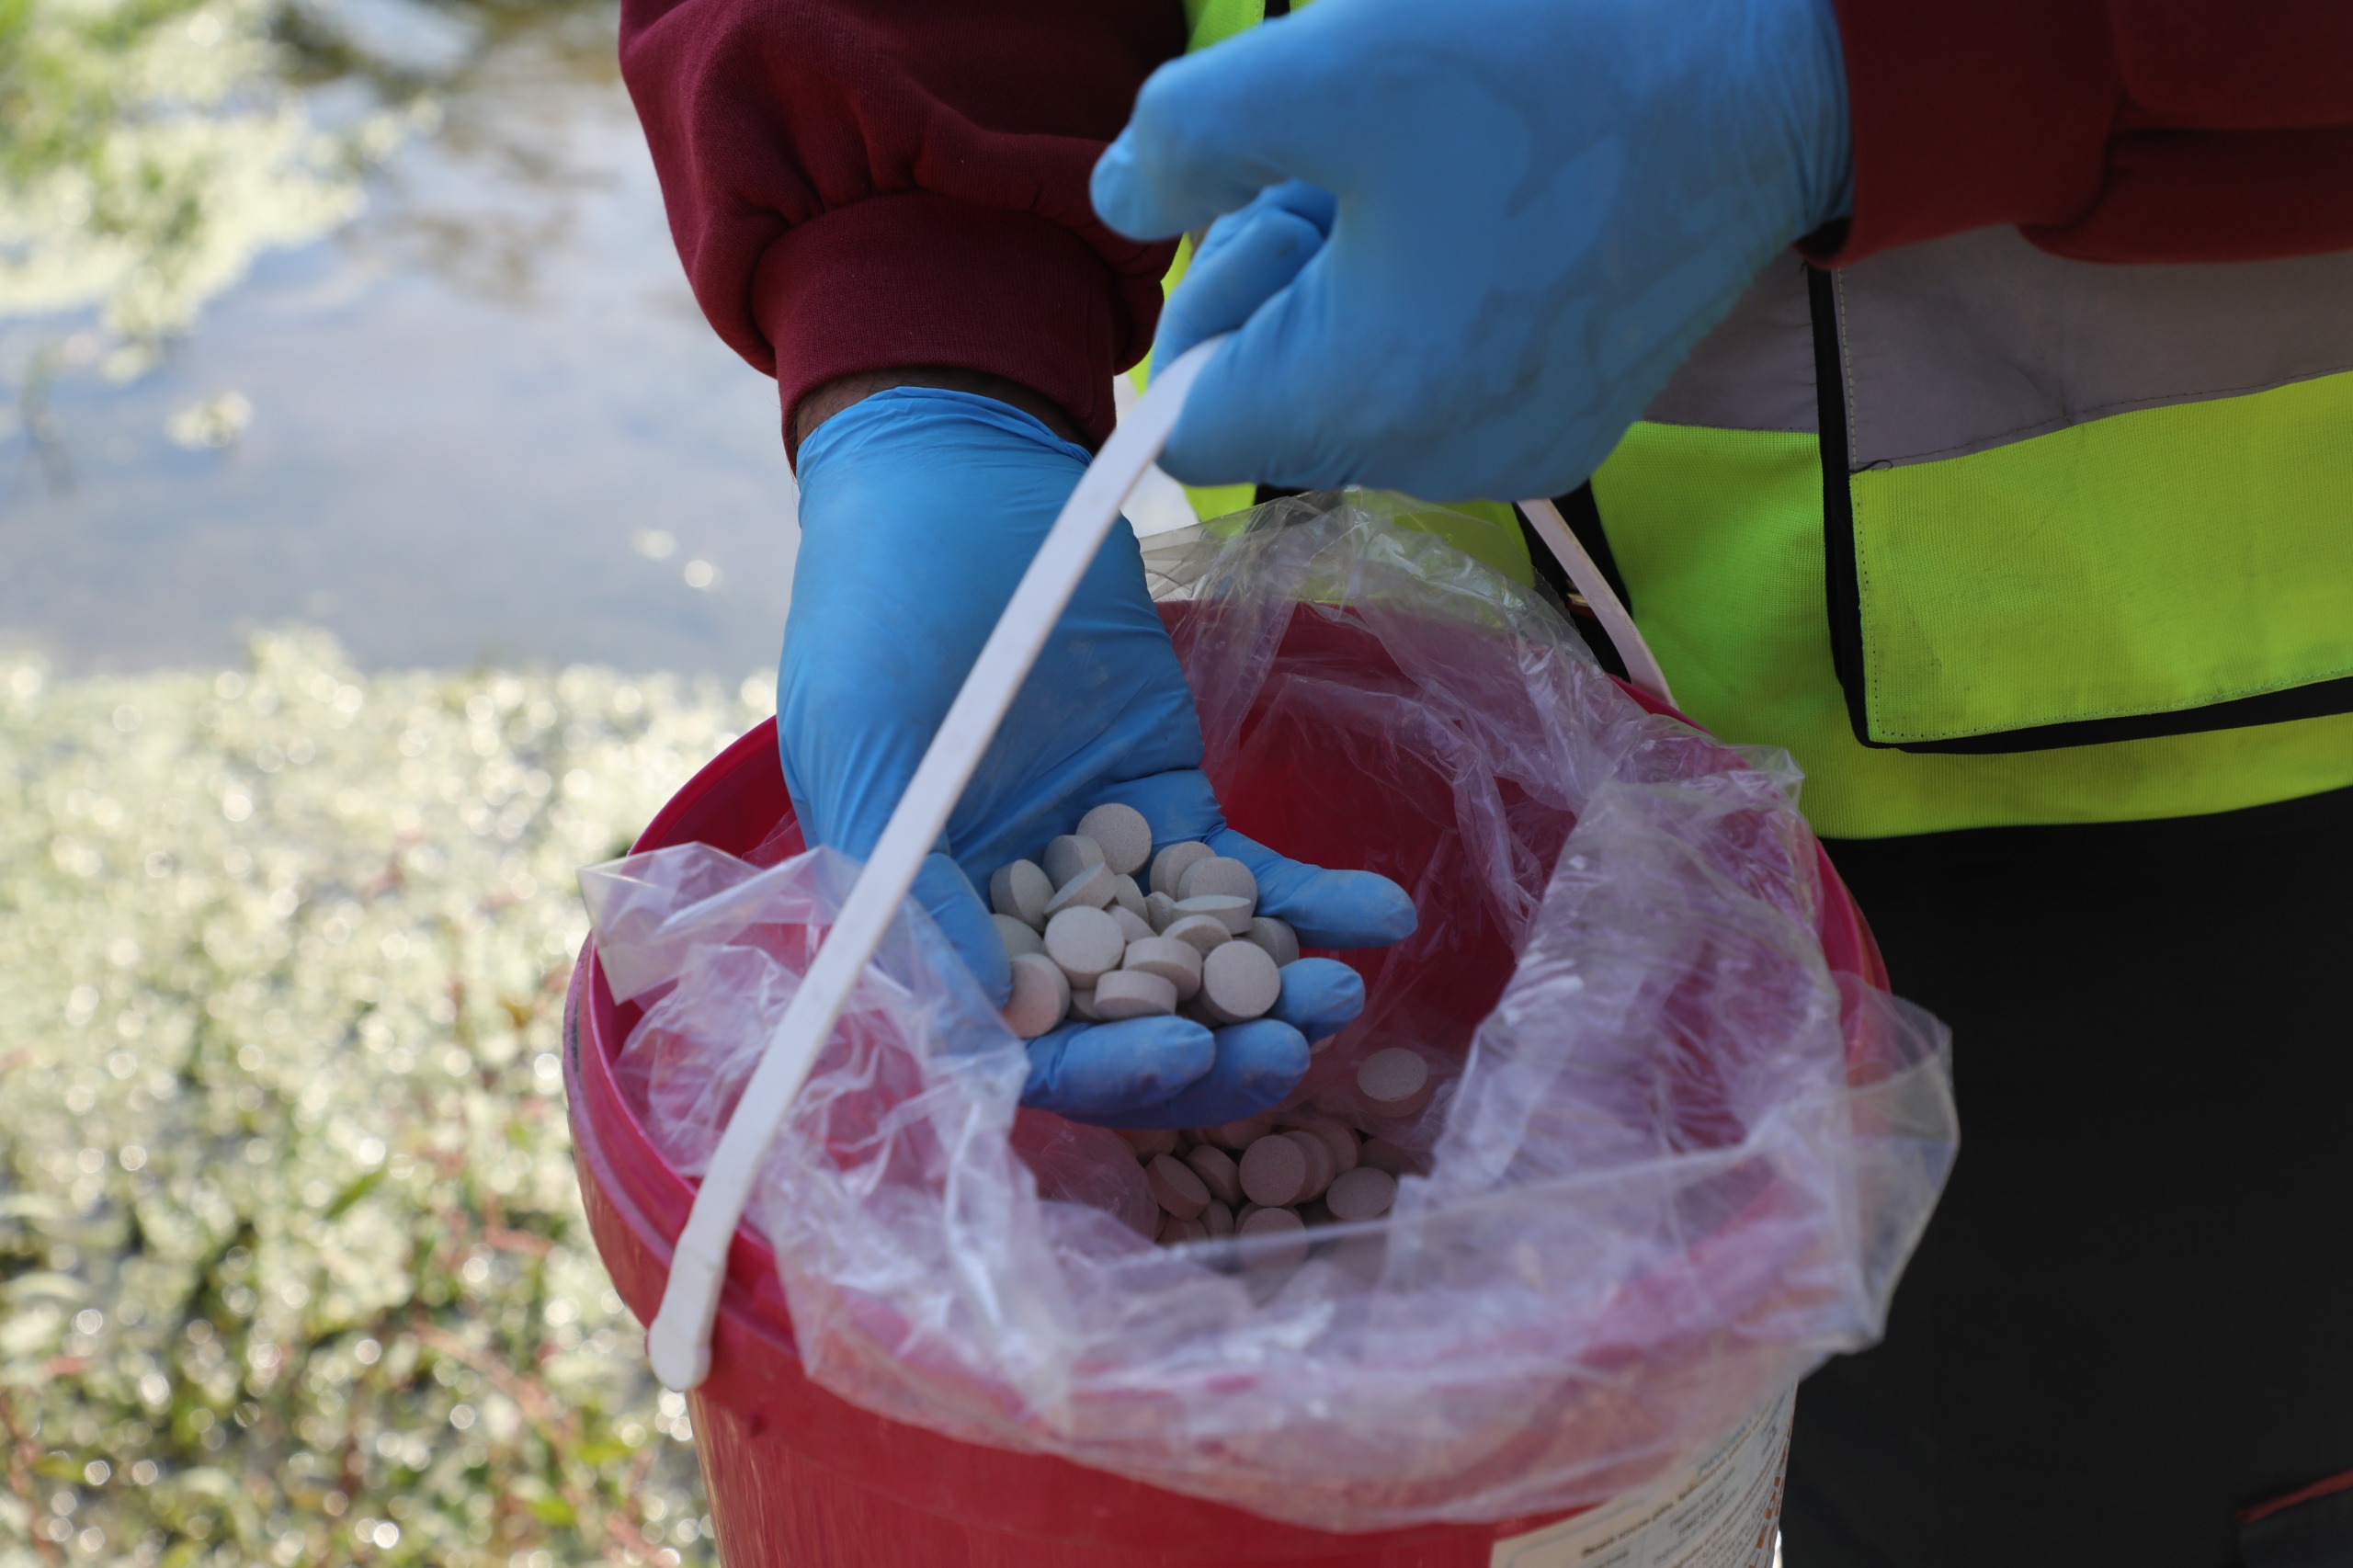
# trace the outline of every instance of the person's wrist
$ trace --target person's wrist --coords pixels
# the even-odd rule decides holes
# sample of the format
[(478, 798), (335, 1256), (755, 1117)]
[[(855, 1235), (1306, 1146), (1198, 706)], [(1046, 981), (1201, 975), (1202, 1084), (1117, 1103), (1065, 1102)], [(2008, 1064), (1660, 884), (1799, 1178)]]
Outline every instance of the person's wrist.
[(1089, 446), (1082, 431), (1055, 401), (1015, 381), (987, 373), (949, 367), (916, 366), (853, 373), (822, 383), (796, 402), (787, 426), (788, 460), (797, 465), (802, 442), (828, 419), (875, 394), (899, 387), (922, 387), (965, 392), (993, 399), (1038, 419), (1059, 437), (1080, 447)]

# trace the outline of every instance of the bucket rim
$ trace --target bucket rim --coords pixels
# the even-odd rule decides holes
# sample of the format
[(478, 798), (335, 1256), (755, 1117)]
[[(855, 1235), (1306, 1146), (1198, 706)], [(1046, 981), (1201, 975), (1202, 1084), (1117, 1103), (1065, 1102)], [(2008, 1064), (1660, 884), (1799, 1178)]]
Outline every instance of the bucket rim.
[[(591, 935), (583, 944), (566, 1004), (563, 1062), (575, 1121), (575, 1148), (586, 1131), (611, 1197), (642, 1227), (665, 1273), (698, 1186), (676, 1169), (655, 1143), (612, 1071), (628, 1029), (604, 1027), (624, 1010), (613, 998)], [(748, 1218), (733, 1236), (721, 1312), (779, 1352), (799, 1358), (770, 1244)], [(718, 791), (737, 785), (741, 771), (777, 766), (776, 720), (769, 718), (737, 738), (676, 792), (631, 844), (632, 855), (686, 841), (676, 837), (678, 824)], [(1830, 970), (1883, 991), (1889, 983), (1883, 960), (1860, 910), (1817, 837), (1813, 844), (1822, 898), (1814, 924)], [(1679, 722), (1704, 736), (1710, 733), (1664, 701), (1613, 676), (1614, 684), (1646, 712)], [(658, 1301), (627, 1303), (644, 1322)], [(1844, 1027), (1850, 1055), (1859, 1049), (1858, 1031), (1851, 1024)]]

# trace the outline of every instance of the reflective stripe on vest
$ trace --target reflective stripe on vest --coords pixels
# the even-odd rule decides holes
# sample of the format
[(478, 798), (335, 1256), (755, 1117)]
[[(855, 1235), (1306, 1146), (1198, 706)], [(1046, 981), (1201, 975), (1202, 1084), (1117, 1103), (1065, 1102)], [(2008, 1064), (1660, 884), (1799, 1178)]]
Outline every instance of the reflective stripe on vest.
[[(1603, 518), (1641, 624), (1693, 716), (1728, 737), (1788, 745), (1808, 772), (1807, 812), (1824, 834), (1869, 836), (2003, 824), (2123, 819), (2217, 812), (2353, 784), (2353, 255), (2215, 267), (2098, 267), (2052, 258), (2002, 229), (1875, 256), (1832, 278), (1777, 262), (1663, 392), (1595, 481)], [(1818, 430), (1844, 430), (1843, 460), (1824, 461)]]

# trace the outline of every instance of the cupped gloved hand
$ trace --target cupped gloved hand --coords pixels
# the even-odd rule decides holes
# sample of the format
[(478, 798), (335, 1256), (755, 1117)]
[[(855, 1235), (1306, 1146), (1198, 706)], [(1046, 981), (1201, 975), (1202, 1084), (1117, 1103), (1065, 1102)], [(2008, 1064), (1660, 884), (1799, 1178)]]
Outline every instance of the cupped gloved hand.
[[(786, 780), (806, 836), (862, 858), (870, 851), (997, 618), (1087, 462), (1087, 454), (1007, 404), (967, 392), (903, 387), (872, 395), (821, 424), (799, 451), (801, 538), (779, 681), (779, 732)], [(1036, 854), (1097, 803), (1120, 801), (1142, 812), (1158, 845), (1197, 839), (1251, 866), (1264, 913), (1288, 920), (1313, 947), (1386, 945), (1413, 930), (1415, 914), (1402, 890), (1383, 877), (1291, 862), (1227, 827), (1206, 774), (1193, 700), (1145, 582), (1132, 531), (1115, 527), (1084, 579), (919, 876), (915, 892), (995, 1001), (1008, 994), (1008, 960), (976, 888), (998, 866)], [(1311, 959), (1285, 967), (1281, 997), (1270, 1017), (1217, 1031), (1176, 1017), (1063, 1027), (1031, 1043), (1027, 1104), (1122, 1127), (1193, 1126), (1242, 1119), (1279, 1100), (1306, 1071), (1310, 1040), (1336, 1030), (1362, 1009), (1362, 983), (1345, 964)]]
[(1432, 497), (1553, 495), (1573, 488), (1597, 467), (1686, 355), (1774, 253), (1847, 210), (1850, 176), (1843, 60), (1830, 0), (1319, 0), (1314, 6), (1160, 68), (1144, 85), (1130, 124), (1096, 166), (1093, 200), (1108, 225), (1135, 238), (1165, 238), (1218, 221), (1167, 307), (1154, 353), (1164, 366), (1204, 336), (1236, 334), (1197, 382), (1161, 462), (1172, 475), (1199, 484), (1253, 480), (1308, 489), (1361, 483)]

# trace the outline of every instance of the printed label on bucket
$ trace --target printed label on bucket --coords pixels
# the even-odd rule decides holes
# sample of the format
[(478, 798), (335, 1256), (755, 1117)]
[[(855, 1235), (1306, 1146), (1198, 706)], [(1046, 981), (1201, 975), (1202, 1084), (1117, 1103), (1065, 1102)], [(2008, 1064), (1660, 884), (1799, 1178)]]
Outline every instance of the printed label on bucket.
[(1618, 1499), (1556, 1525), (1495, 1543), (1490, 1568), (1773, 1568), (1794, 1395), (1791, 1390), (1763, 1407), (1693, 1466), (1632, 1496)]

